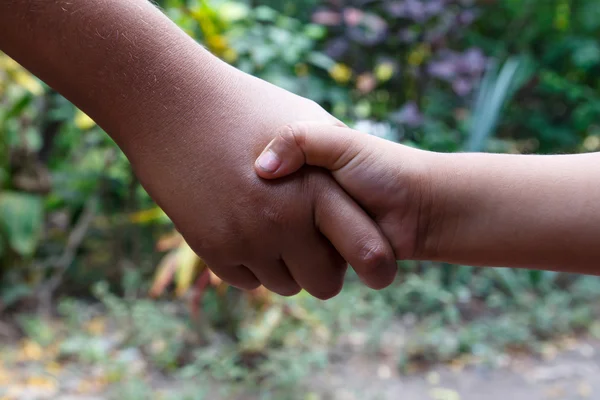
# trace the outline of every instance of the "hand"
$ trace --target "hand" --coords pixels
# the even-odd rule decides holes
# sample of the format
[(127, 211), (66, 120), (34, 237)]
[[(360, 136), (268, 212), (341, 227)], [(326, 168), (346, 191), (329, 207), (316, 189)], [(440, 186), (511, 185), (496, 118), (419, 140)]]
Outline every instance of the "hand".
[(189, 244), (224, 281), (251, 290), (260, 284), (278, 293), (291, 296), (303, 288), (319, 298), (330, 298), (341, 289), (347, 259), (365, 282), (375, 288), (385, 287), (393, 280), (396, 268), (391, 247), (374, 223), (323, 170), (304, 170), (289, 179), (271, 182), (259, 179), (252, 171), (254, 159), (272, 138), (272, 132), (279, 126), (298, 120), (315, 120), (332, 125), (338, 122), (317, 105), (234, 69), (207, 52), (146, 0), (112, 0), (97, 2), (37, 2), (33, 8), (30, 1), (0, 1), (0, 48), (70, 100), (95, 120), (117, 143), (127, 155), (143, 185), (174, 222)]
[(426, 231), (429, 223), (429, 192), (427, 186), (427, 153), (347, 128), (315, 122), (298, 122), (280, 129), (276, 137), (267, 147), (255, 163), (255, 170), (260, 177), (267, 179), (281, 178), (295, 172), (305, 164), (325, 168), (331, 171), (333, 176), (349, 195), (354, 199), (372, 216), (391, 243), (397, 259), (419, 259)]
[(366, 284), (374, 288), (382, 288), (392, 283), (397, 269), (392, 248), (373, 221), (333, 180), (329, 174), (320, 169), (305, 169), (289, 178), (276, 181), (261, 180), (254, 174), (252, 166), (257, 155), (272, 138), (277, 127), (296, 120), (317, 120), (329, 127), (341, 124), (315, 103), (227, 67), (221, 72), (228, 76), (213, 96), (227, 101), (201, 104), (192, 96), (175, 115), (176, 119), (159, 131), (123, 146), (146, 189), (171, 218), (190, 245), (220, 278), (240, 288), (252, 289), (261, 284), (280, 295), (295, 295), (302, 287), (317, 298), (326, 299), (337, 294), (342, 288), (347, 259)]

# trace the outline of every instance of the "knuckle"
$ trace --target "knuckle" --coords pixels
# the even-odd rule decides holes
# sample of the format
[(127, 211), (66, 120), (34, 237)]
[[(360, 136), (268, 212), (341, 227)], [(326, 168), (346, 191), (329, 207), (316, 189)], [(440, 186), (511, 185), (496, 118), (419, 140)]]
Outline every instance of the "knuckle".
[(288, 145), (294, 147), (298, 147), (302, 148), (305, 142), (306, 138), (306, 125), (300, 122), (294, 122), (284, 126), (278, 133), (278, 136)]
[(281, 226), (290, 222), (290, 215), (287, 215), (280, 207), (273, 205), (267, 205), (269, 206), (262, 207), (259, 213), (260, 220), (264, 222), (268, 226)]
[(390, 256), (385, 248), (379, 244), (369, 243), (363, 247), (360, 253), (358, 261), (366, 273), (374, 273), (384, 265), (390, 262)]

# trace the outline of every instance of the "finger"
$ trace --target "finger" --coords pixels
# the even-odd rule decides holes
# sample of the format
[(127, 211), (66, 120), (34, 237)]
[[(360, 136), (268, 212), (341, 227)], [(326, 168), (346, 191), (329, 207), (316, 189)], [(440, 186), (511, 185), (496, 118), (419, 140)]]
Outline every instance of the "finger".
[(318, 197), (315, 208), (315, 221), (319, 229), (330, 241), (337, 250), (350, 264), (364, 283), (374, 289), (383, 289), (392, 283), (396, 275), (397, 270), (396, 259), (391, 245), (374, 221), (344, 192), (337, 187)]
[(242, 265), (232, 266), (227, 266), (219, 264), (207, 264), (210, 270), (222, 280), (235, 287), (245, 290), (255, 290), (260, 286), (260, 282), (254, 274), (247, 267)]
[(298, 243), (302, 243), (302, 246), (293, 246), (293, 249), (284, 254), (285, 261), (289, 268), (290, 272), (301, 287), (310, 294), (315, 297), (322, 300), (327, 300), (336, 296), (342, 290), (345, 274), (347, 270), (347, 264), (332, 245), (328, 242), (324, 236), (317, 231), (313, 230), (313, 234), (307, 237), (297, 238)]
[(288, 125), (280, 129), (276, 136), (257, 159), (255, 166), (256, 171), (260, 177), (267, 179), (274, 179), (288, 175), (296, 171), (305, 164), (322, 167), (334, 171), (340, 170), (353, 161), (375, 138), (363, 133), (347, 128), (324, 123), (308, 122), (301, 122)]
[(302, 289), (292, 276), (285, 262), (281, 260), (266, 260), (256, 264), (249, 264), (248, 266), (260, 282), (269, 290), (282, 296), (286, 296), (287, 297), (297, 295)]

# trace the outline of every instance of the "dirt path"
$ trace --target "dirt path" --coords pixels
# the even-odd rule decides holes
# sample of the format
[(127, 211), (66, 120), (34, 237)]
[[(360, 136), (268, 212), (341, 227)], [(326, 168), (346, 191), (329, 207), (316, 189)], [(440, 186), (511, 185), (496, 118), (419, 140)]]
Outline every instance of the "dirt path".
[(482, 366), (461, 368), (439, 367), (427, 373), (409, 377), (398, 375), (392, 365), (360, 356), (356, 356), (334, 365), (324, 374), (316, 379), (315, 386), (319, 387), (326, 394), (325, 398), (337, 400), (386, 400), (409, 399), (456, 400), (555, 400), (600, 399), (600, 343), (577, 343), (571, 350), (554, 356), (552, 360), (548, 361), (526, 357), (507, 359), (507, 365), (501, 368), (489, 368)]
[[(600, 399), (600, 342), (570, 340), (567, 345), (552, 347), (544, 359), (527, 356), (505, 356), (501, 368), (492, 368), (479, 364), (468, 366), (459, 363), (449, 366), (439, 366), (429, 371), (409, 376), (398, 373), (398, 359), (371, 354), (364, 350), (354, 349), (346, 343), (333, 350), (331, 361), (326, 369), (317, 371), (304, 382), (292, 397), (304, 400), (565, 400)], [(144, 380), (140, 382), (146, 394), (126, 395), (108, 380), (106, 371), (100, 371), (100, 366), (82, 365), (73, 362), (62, 365), (42, 359), (43, 351), (30, 343), (18, 350), (19, 356), (10, 365), (5, 359), (0, 366), (0, 400), (94, 400), (181, 399), (182, 386), (175, 378), (165, 377), (146, 367), (140, 353), (128, 350), (115, 355), (127, 361), (128, 370), (138, 368)], [(261, 396), (236, 396), (223, 394), (222, 386), (216, 384), (202, 387), (209, 390), (207, 396), (185, 397), (190, 399), (263, 400)], [(16, 351), (13, 345), (2, 349), (3, 356)], [(266, 398), (280, 400), (278, 395)], [(399, 351), (391, 351), (387, 354), (399, 354)], [(191, 389), (198, 389), (198, 382)]]

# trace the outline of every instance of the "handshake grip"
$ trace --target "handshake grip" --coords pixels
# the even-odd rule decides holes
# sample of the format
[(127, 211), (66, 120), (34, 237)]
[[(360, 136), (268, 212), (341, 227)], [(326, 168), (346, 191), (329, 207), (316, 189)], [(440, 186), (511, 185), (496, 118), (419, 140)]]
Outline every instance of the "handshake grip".
[[(395, 156), (389, 150), (401, 150), (405, 147), (337, 124), (318, 122), (297, 122), (278, 129), (275, 137), (266, 147), (256, 160), (254, 167), (256, 174), (262, 178), (270, 180), (285, 177), (297, 171), (306, 165), (324, 168), (329, 171), (337, 182), (368, 214), (371, 219), (392, 221), (391, 229), (388, 233), (378, 225), (377, 228), (386, 241), (386, 247), (377, 246), (360, 252), (362, 259), (348, 261), (365, 283), (372, 288), (381, 289), (392, 283), (397, 271), (396, 261), (399, 255), (408, 256), (412, 255), (413, 249), (407, 249), (406, 242), (394, 247), (394, 240), (398, 231), (397, 220), (389, 217), (397, 211), (399, 205), (394, 200), (381, 202), (386, 196), (384, 186), (380, 182), (387, 181), (395, 191), (394, 178), (398, 175), (394, 167), (397, 163), (390, 162)], [(327, 235), (341, 254), (356, 254), (356, 251), (340, 249), (334, 239), (344, 232)], [(357, 220), (349, 226), (355, 227), (360, 226)], [(384, 210), (384, 215), (377, 215), (376, 211)], [(370, 220), (365, 222), (365, 226), (374, 222)], [(406, 228), (410, 230), (411, 224), (407, 224)]]

